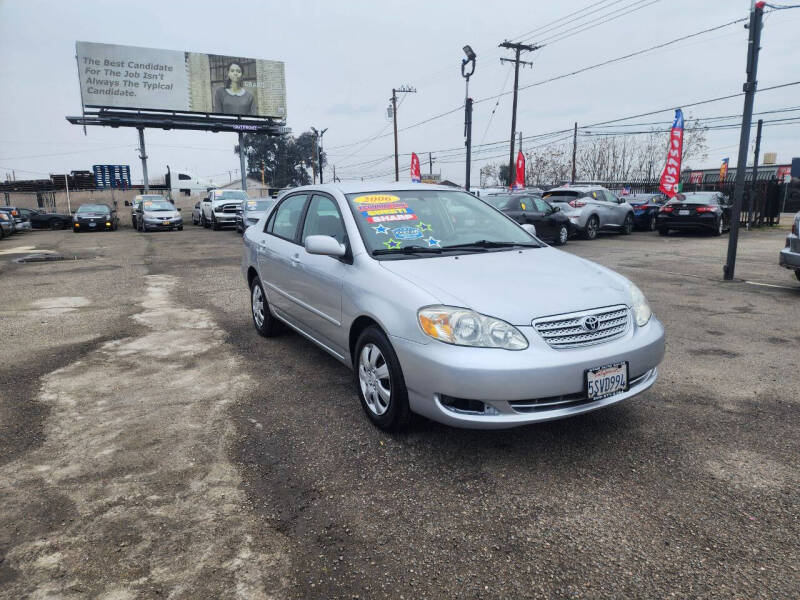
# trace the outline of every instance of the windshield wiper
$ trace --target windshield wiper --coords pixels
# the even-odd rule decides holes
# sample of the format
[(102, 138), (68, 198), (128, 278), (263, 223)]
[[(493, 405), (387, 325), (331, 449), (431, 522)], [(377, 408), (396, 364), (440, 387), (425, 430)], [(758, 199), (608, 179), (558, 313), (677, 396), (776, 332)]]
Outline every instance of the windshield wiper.
[(536, 248), (540, 247), (538, 244), (522, 242), (498, 241), (482, 240), (478, 240), (473, 242), (453, 245), (443, 246), (442, 249), (461, 249), (480, 248), (485, 249), (496, 248), (519, 247), (529, 247)]
[(441, 254), (443, 249), (435, 247), (423, 247), (408, 245), (394, 249), (377, 249), (372, 251), (371, 255), (407, 254), (405, 255), (421, 253)]

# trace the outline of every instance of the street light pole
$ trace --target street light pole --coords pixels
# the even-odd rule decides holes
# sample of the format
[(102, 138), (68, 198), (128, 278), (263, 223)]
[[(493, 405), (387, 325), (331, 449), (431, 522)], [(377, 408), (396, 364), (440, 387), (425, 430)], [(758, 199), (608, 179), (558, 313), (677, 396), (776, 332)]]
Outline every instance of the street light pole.
[[(465, 102), (465, 131), (466, 159), (465, 190), (470, 191), (471, 176), (470, 172), (471, 166), (472, 119), (473, 101), (469, 96), (469, 78), (474, 74), (476, 63), (476, 55), (469, 45), (464, 45), (463, 50), (467, 58), (462, 59), (461, 68), (461, 75), (466, 79)], [(466, 67), (471, 64), (471, 69), (467, 72)]]

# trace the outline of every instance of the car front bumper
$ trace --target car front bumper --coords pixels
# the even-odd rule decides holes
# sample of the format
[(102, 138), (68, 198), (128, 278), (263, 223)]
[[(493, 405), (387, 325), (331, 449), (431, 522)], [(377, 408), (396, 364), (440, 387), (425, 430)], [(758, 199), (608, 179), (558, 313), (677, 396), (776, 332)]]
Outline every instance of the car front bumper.
[[(654, 315), (644, 327), (631, 327), (624, 336), (610, 342), (581, 348), (556, 350), (548, 346), (532, 327), (519, 327), (531, 345), (522, 351), (455, 346), (433, 341), (423, 344), (392, 336), (392, 343), (401, 364), (412, 410), (433, 420), (453, 426), (467, 428), (498, 429), (557, 419), (592, 411), (632, 397), (648, 389), (657, 380), (657, 366), (663, 358), (665, 346), (664, 328)], [(586, 370), (619, 362), (628, 362), (629, 389), (607, 398), (589, 401), (584, 398)], [(490, 409), (482, 411), (458, 410), (446, 405), (452, 400), (477, 401)]]
[(96, 221), (93, 227), (91, 222), (85, 221), (87, 222), (81, 221), (79, 222), (74, 222), (72, 226), (73, 230), (80, 231), (95, 231), (102, 230), (104, 231), (112, 229), (113, 221)]
[(170, 220), (168, 225), (160, 221), (143, 221), (143, 225), (146, 230), (172, 230), (183, 226), (182, 220)]
[(223, 225), (235, 225), (236, 221), (236, 214), (220, 213), (214, 213), (214, 219), (218, 224)]
[(32, 224), (28, 221), (23, 222), (15, 222), (14, 229), (15, 232), (24, 232), (32, 230)]

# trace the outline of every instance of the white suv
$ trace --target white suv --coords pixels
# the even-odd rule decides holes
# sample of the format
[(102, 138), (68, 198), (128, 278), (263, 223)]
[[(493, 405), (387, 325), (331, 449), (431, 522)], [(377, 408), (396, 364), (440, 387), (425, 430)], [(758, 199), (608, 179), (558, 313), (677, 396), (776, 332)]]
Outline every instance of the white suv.
[(224, 226), (235, 226), (236, 222), (236, 216), (243, 202), (247, 201), (249, 198), (245, 190), (211, 190), (203, 200), (200, 218), (202, 225), (207, 228), (211, 226), (214, 230), (218, 230)]
[(600, 230), (616, 231), (628, 235), (633, 231), (634, 223), (634, 210), (625, 200), (621, 199), (604, 187), (596, 186), (575, 185), (555, 188), (544, 193), (543, 198), (550, 203), (560, 207), (562, 212), (567, 216), (578, 231), (585, 239), (594, 240)]

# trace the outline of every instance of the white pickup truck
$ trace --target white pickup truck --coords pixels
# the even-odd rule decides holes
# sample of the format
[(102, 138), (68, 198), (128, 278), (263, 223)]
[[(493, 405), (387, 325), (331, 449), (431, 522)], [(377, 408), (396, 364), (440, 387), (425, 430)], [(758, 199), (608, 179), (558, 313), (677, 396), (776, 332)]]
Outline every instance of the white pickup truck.
[(249, 198), (245, 190), (211, 190), (202, 202), (201, 217), (201, 224), (206, 228), (211, 227), (215, 230), (219, 230), (222, 226), (235, 226), (236, 222), (236, 216), (243, 202), (247, 201)]

